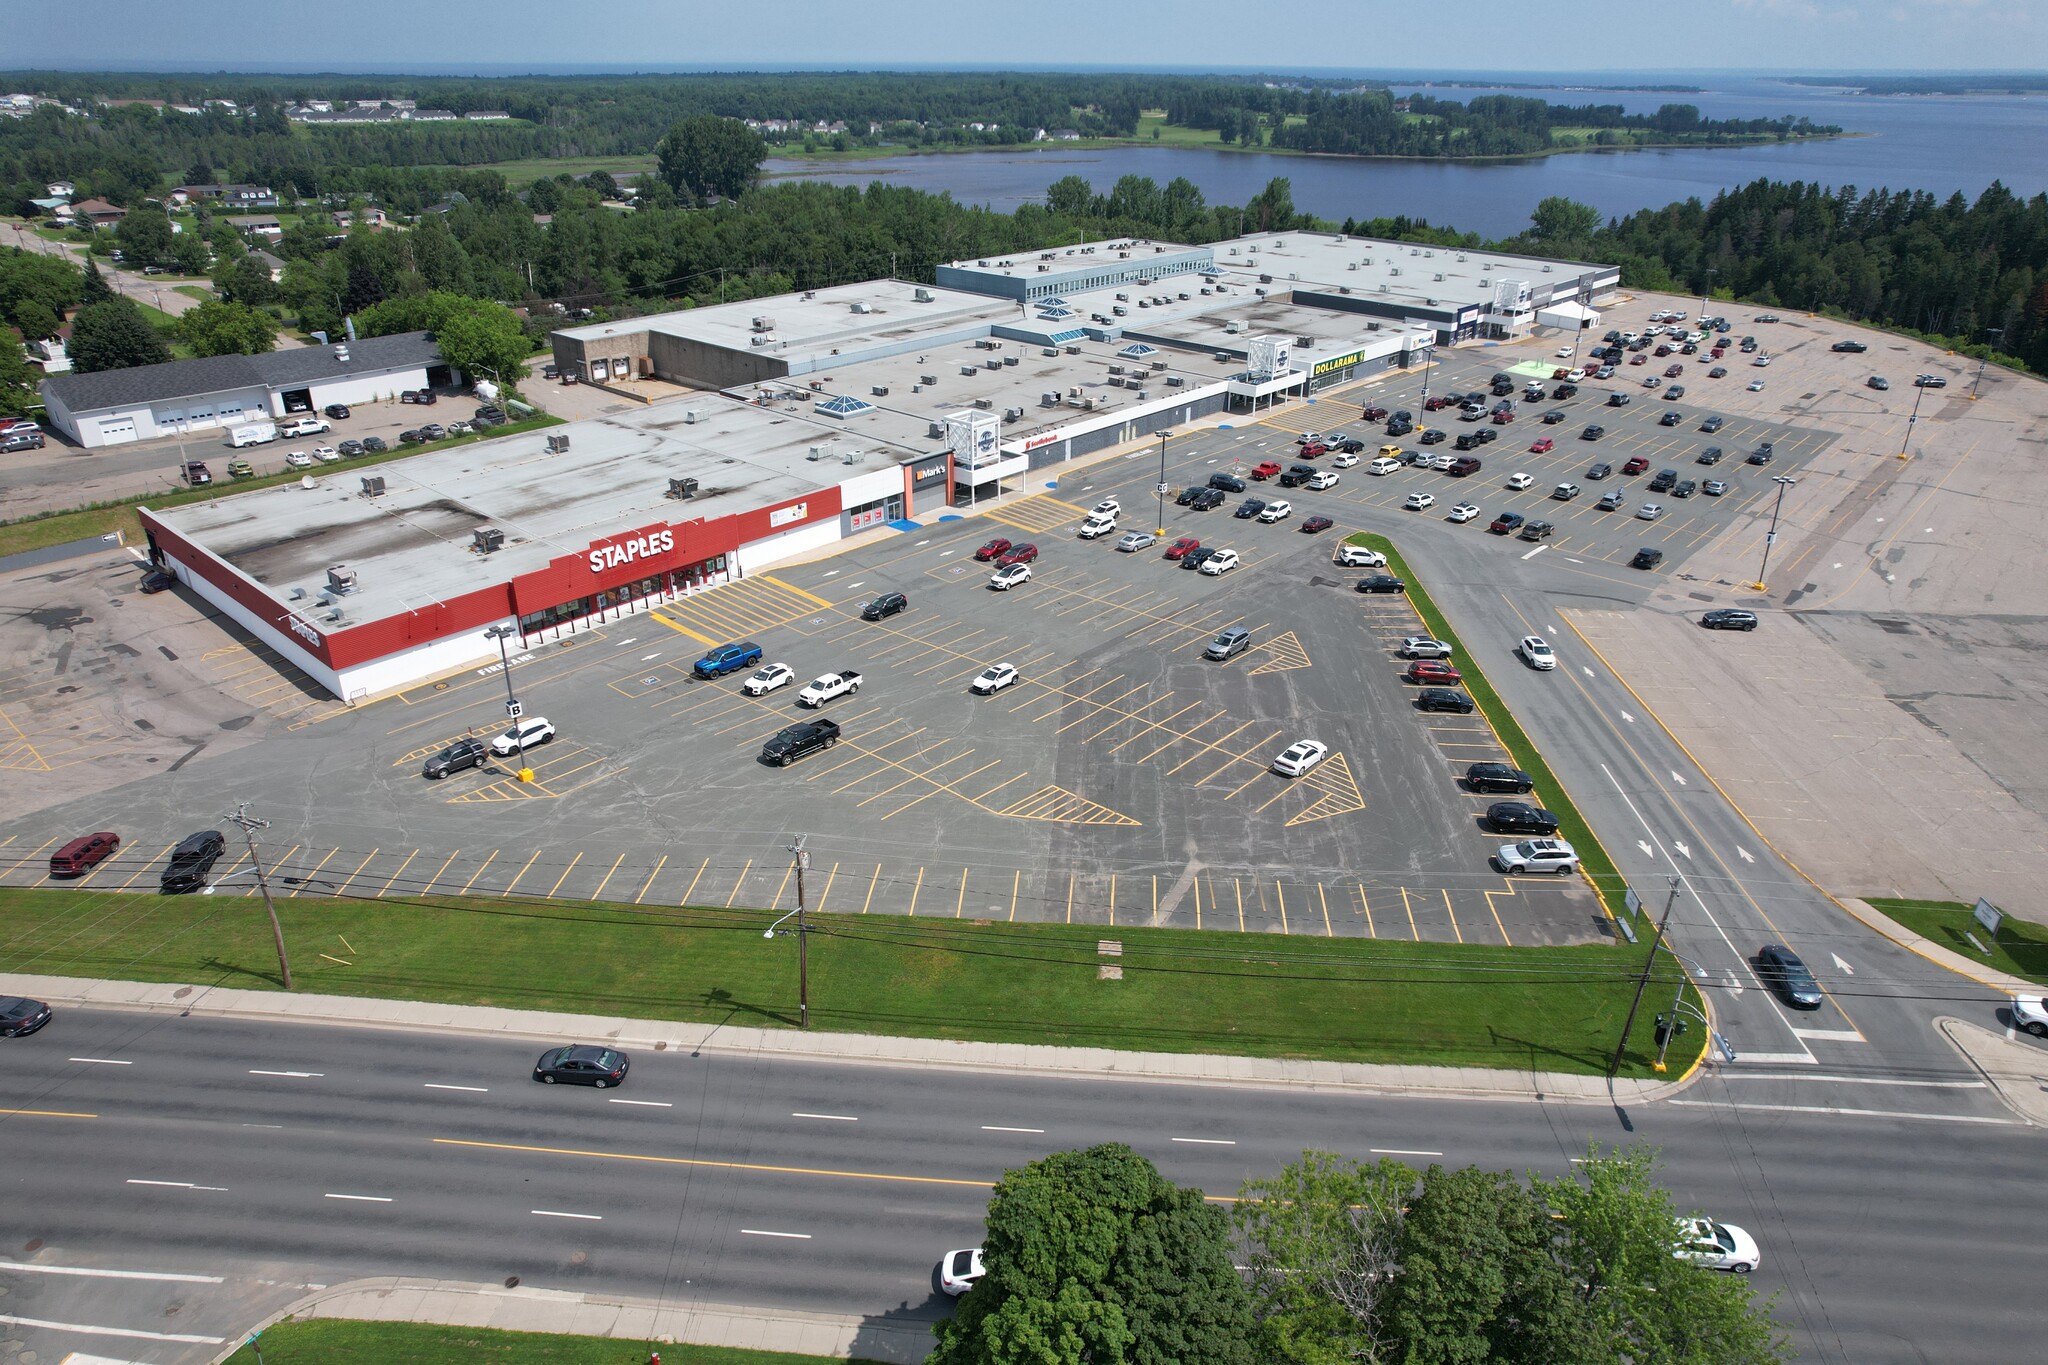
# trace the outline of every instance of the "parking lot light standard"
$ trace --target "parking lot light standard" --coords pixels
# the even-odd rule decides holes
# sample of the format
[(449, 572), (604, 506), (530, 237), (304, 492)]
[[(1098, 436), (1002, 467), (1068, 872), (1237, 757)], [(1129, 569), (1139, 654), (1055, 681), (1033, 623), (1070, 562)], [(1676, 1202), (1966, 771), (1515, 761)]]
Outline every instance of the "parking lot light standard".
[(1914, 403), (1910, 414), (1902, 448), (1897, 457), (1901, 462), (1909, 459), (1912, 438), (1917, 421), (1919, 407), (1927, 387), (1916, 382)]
[(524, 710), (514, 694), (511, 681), (509, 658), (505, 640), (518, 632), (516, 626), (508, 624), (486, 628), (485, 635), (496, 640), (500, 645), (502, 669), (507, 689), (507, 713), (512, 725), (512, 732), (518, 752), (518, 768), (515, 775), (517, 781), (526, 782), (532, 780), (532, 773), (525, 760), (521, 720)]
[(1796, 485), (1797, 480), (1792, 477), (1780, 475), (1772, 477), (1778, 486), (1770, 527), (1767, 534), (1757, 581), (1750, 585), (1757, 592), (1767, 592), (1766, 573), (1771, 550), (1774, 546), (1785, 490)]
[(1973, 380), (1970, 398), (1973, 402), (1977, 399), (1985, 368), (1992, 349), (1998, 339), (2002, 339), (2003, 329), (1985, 328), (1984, 331), (1987, 337), (1994, 340), (1987, 342), (1986, 352), (1980, 359), (1979, 369)]
[(1165, 526), (1164, 499), (1168, 488), (1167, 477), (1167, 442), (1172, 433), (1169, 429), (1162, 429), (1153, 433), (1158, 437), (1160, 444), (1160, 466), (1156, 490), (1158, 502), (1158, 519), (1155, 533), (1157, 537), (1163, 538), (1168, 534)]

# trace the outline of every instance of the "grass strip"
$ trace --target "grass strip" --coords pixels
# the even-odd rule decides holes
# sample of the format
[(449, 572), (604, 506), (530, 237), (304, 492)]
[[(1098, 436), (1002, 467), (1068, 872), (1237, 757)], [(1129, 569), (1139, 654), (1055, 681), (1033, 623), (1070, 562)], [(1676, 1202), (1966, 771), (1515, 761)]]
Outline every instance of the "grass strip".
[(644, 1365), (651, 1350), (659, 1348), (664, 1365), (877, 1365), (873, 1362), (740, 1348), (651, 1343), (605, 1337), (549, 1334), (433, 1324), (313, 1319), (279, 1322), (228, 1358), (230, 1365), (426, 1365)]
[[(822, 1031), (1149, 1051), (1602, 1074), (1633, 994), (1637, 960), (1603, 944), (1517, 948), (1326, 936), (1318, 913), (1311, 936), (1117, 926), (1121, 958), (1099, 957), (1103, 926), (828, 913), (813, 917), (809, 960), (812, 1027)], [(277, 904), (301, 992), (777, 1028), (797, 1025), (797, 944), (761, 934), (774, 912), (478, 897), (409, 897), (401, 887), (389, 898), (282, 897)], [(0, 964), (27, 973), (277, 990), (277, 963), (261, 901), (245, 896), (171, 897), (97, 890), (0, 888)], [(1678, 979), (1668, 956), (1661, 958), (1624, 1074), (1650, 1075), (1649, 1003), (1666, 999)], [(1671, 1069), (1680, 1072), (1698, 1050), (1689, 1037)], [(1100, 979), (1103, 962), (1122, 966), (1121, 980)]]
[(309, 474), (319, 476), (340, 474), (434, 450), (562, 424), (564, 419), (543, 415), (492, 429), (489, 435), (468, 434), (426, 444), (348, 458), (343, 464), (319, 465), (308, 471), (288, 470), (245, 480), (228, 480), (224, 463), (242, 453), (207, 443), (188, 452), (188, 459), (220, 461), (214, 468), (219, 482), (199, 489), (171, 488), (92, 504), (72, 510), (41, 513), (0, 524), (0, 557), (119, 531), (127, 544), (141, 544), (144, 537), (136, 509), (141, 506), (165, 509), (231, 495), (245, 490), (295, 482)]
[[(1868, 898), (1866, 902), (1893, 920), (1967, 959), (2039, 984), (2048, 985), (2048, 927), (2004, 914), (1996, 936), (1988, 935), (1974, 919), (1973, 906), (1957, 902)], [(1988, 956), (1975, 945), (1966, 934), (1991, 950)]]
[(1513, 764), (1531, 775), (1545, 796), (1545, 807), (1558, 817), (1560, 836), (1572, 844), (1584, 870), (1610, 914), (1618, 919), (1626, 914), (1625, 881), (1562, 784), (1486, 676), (1475, 651), (1466, 648), (1409, 565), (1386, 537), (1361, 531), (1348, 537), (1346, 543), (1367, 546), (1387, 555), (1390, 569), (1407, 582), (1407, 596), (1435, 637), (1451, 643), (1464, 685), (1508, 750)]

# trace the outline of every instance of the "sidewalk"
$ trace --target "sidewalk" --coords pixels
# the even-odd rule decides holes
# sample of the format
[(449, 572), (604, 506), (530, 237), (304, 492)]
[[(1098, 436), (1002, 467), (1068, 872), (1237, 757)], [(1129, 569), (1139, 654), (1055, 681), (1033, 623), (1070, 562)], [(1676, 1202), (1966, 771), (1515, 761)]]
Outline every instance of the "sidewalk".
[[(527, 1332), (605, 1337), (641, 1343), (723, 1346), (799, 1354), (915, 1364), (924, 1360), (934, 1346), (929, 1322), (921, 1320), (875, 1321), (863, 1317), (679, 1301), (662, 1301), (586, 1293), (391, 1277), (359, 1280), (318, 1290), (260, 1325), (257, 1331), (289, 1318), (318, 1318), (450, 1325)], [(223, 1362), (243, 1345), (239, 1341), (214, 1359)]]
[(19, 974), (0, 974), (0, 993), (24, 995), (50, 1003), (360, 1027), (433, 1030), (551, 1042), (567, 1038), (601, 1040), (626, 1049), (960, 1070), (1129, 1081), (1377, 1094), (1440, 1095), (1490, 1099), (1611, 1105), (1649, 1102), (1675, 1095), (1692, 1080), (1692, 1072), (1671, 1081), (1618, 1080), (1570, 1074), (1150, 1052), (764, 1029), (525, 1010)]

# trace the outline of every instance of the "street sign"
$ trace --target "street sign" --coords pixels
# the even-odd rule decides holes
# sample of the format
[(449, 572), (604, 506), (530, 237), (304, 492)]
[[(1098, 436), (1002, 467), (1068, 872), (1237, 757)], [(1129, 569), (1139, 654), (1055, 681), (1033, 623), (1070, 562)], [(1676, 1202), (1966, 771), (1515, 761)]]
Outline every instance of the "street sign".
[(1777, 533), (1773, 531), (1767, 534), (1767, 545), (1774, 546), (1777, 538)]
[(1155, 485), (1155, 491), (1162, 496), (1170, 490), (1170, 485), (1165, 482), (1160, 482)]
[(523, 704), (516, 700), (509, 700), (506, 705), (506, 713), (509, 718), (515, 721), (521, 718), (523, 714)]
[(1996, 938), (2002, 918), (2002, 912), (1982, 898), (1978, 898), (1973, 908), (1973, 917), (1976, 923), (1982, 926), (1988, 935)]
[(1641, 916), (1643, 907), (1640, 898), (1633, 888), (1628, 888), (1625, 895), (1625, 907), (1633, 915)]

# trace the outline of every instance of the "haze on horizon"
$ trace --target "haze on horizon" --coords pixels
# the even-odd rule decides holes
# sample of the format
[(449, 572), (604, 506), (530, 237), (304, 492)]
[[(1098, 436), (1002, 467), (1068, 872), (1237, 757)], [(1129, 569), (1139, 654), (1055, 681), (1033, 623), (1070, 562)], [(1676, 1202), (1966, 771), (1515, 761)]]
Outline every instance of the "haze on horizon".
[(425, 7), (412, 0), (354, 0), (342, 5), (281, 5), (272, 0), (100, 0), (88, 7), (13, 5), (2, 65), (80, 70), (460, 72), (911, 67), (925, 66), (1442, 73), (1551, 74), (1734, 72), (1870, 74), (2048, 69), (2048, 8), (2033, 0), (1720, 0), (1639, 10), (1550, 10), (1508, 0), (1471, 0), (1414, 8), (1356, 0), (1315, 11), (1277, 10), (1221, 0), (1183, 0), (1170, 8), (1085, 5), (1059, 0), (1010, 12), (923, 0), (790, 0), (762, 9), (709, 0), (672, 0), (641, 8), (573, 7), (551, 0), (457, 0)]

